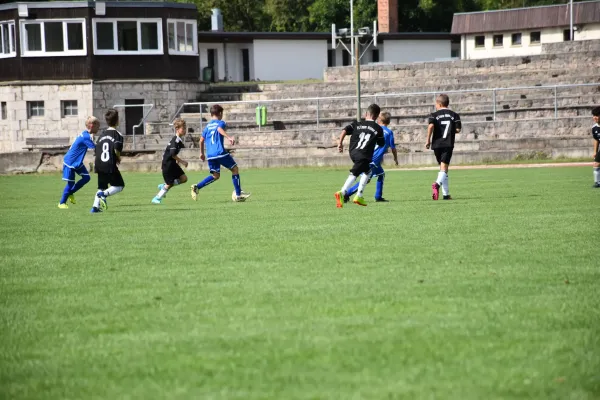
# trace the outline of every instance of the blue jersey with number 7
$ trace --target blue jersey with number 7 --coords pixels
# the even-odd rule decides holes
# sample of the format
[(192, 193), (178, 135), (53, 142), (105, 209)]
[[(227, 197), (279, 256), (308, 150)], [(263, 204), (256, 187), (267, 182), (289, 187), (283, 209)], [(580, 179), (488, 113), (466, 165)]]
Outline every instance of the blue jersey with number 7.
[(226, 129), (226, 123), (221, 120), (211, 120), (204, 129), (202, 133), (202, 136), (205, 140), (206, 151), (207, 155), (207, 159), (218, 158), (228, 154), (224, 147), (224, 137), (218, 132), (218, 128)]

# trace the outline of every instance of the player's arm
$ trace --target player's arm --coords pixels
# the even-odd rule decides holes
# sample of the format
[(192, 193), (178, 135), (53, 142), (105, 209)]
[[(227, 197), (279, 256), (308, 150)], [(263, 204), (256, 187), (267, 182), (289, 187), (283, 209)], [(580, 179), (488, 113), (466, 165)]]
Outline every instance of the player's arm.
[(204, 161), (206, 160), (205, 151), (205, 138), (203, 134), (200, 138), (200, 142), (199, 145), (201, 154), (200, 157), (202, 161)]
[(456, 133), (460, 133), (462, 129), (462, 124), (460, 118), (461, 117), (457, 114), (456, 113), (455, 127), (455, 131)]
[(229, 140), (230, 144), (233, 145), (235, 144), (235, 139), (232, 137), (228, 136), (226, 132), (222, 127), (218, 127), (217, 130), (217, 132)]
[(121, 141), (115, 141), (114, 148), (115, 157), (117, 165), (118, 164), (120, 164), (121, 160), (121, 153), (123, 150), (123, 142)]
[(84, 142), (88, 149), (95, 149), (95, 144), (93, 140), (93, 135), (90, 134), (88, 137), (84, 138)]
[(179, 148), (175, 147), (174, 148), (170, 148), (170, 154), (173, 159), (178, 163), (184, 165), (182, 166), (187, 167), (188, 163), (184, 160), (182, 159), (178, 156), (179, 150)]
[(395, 143), (393, 131), (392, 131), (390, 135), (390, 144), (389, 149), (390, 147), (394, 159), (395, 165), (398, 165), (398, 157), (396, 148)]
[(425, 147), (426, 149), (430, 149), (431, 145), (431, 139), (434, 129), (434, 124), (430, 122), (428, 126), (427, 133), (427, 139)]
[(348, 135), (352, 135), (354, 129), (352, 124), (350, 124), (343, 129), (341, 134), (338, 140), (338, 150), (340, 153), (343, 152), (343, 144), (344, 138)]

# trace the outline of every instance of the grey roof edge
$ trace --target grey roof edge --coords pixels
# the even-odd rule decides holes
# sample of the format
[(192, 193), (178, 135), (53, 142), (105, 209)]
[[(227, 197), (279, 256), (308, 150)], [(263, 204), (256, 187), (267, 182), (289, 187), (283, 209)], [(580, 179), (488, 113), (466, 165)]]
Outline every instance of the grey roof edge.
[[(490, 13), (494, 13), (514, 11), (524, 10), (531, 9), (550, 8), (555, 7), (569, 7), (569, 2), (564, 4), (542, 5), (541, 6), (525, 7), (505, 9), (493, 10), (480, 11), (470, 12), (454, 13), (453, 16), (472, 15)], [(591, 3), (595, 3), (600, 2), (600, 0), (591, 0), (589, 1), (574, 2), (573, 5), (575, 8), (578, 4)]]
[[(0, 5), (0, 11), (15, 9), (17, 9), (19, 4), (26, 4), (30, 9), (75, 8), (94, 8), (96, 1), (54, 1), (52, 2), (17, 2)], [(105, 1), (106, 7), (113, 8), (173, 8), (192, 9), (197, 10), (196, 4), (184, 3), (162, 2), (153, 2), (145, 1), (141, 2), (135, 1)]]

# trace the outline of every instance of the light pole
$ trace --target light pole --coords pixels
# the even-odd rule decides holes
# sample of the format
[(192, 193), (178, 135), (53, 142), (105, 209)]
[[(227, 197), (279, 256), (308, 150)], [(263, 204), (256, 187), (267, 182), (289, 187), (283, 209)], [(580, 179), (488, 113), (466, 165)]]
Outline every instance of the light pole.
[(570, 0), (570, 40), (573, 41), (574, 39), (573, 20), (573, 0)]

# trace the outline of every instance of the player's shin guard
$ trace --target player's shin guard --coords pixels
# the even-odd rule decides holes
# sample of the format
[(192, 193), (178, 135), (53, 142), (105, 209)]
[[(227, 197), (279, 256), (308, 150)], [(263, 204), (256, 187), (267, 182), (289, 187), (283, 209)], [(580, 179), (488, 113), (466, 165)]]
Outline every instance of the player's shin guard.
[(214, 182), (215, 180), (215, 178), (211, 175), (210, 175), (196, 185), (197, 189), (201, 189), (206, 186)]
[(376, 186), (375, 199), (381, 199), (383, 196), (383, 188), (384, 184), (385, 174), (383, 174), (378, 176)]
[(446, 173), (444, 171), (440, 170), (437, 177), (436, 182), (438, 185), (442, 186)]
[(112, 186), (110, 187), (104, 191), (105, 196), (112, 196), (122, 191), (123, 191), (124, 187), (122, 186)]
[(444, 173), (444, 178), (442, 182), (442, 192), (443, 196), (445, 196), (449, 195), (449, 183), (448, 174), (446, 173)]
[(350, 174), (345, 183), (341, 189), (342, 194), (346, 195), (353, 184), (355, 182), (356, 178), (353, 174)]
[(168, 191), (169, 190), (163, 187), (164, 188), (160, 190), (156, 197), (156, 198), (161, 199), (165, 196)]
[(98, 209), (100, 206), (100, 199), (96, 194), (94, 197), (93, 208), (94, 208)]
[(600, 167), (596, 167), (595, 169), (594, 167), (594, 182), (596, 183), (600, 183)]
[(238, 174), (236, 175), (232, 175), (232, 180), (235, 191), (237, 196), (240, 196), (241, 194), (241, 182), (240, 175)]
[(368, 181), (369, 181), (370, 178), (368, 174), (362, 174), (360, 177), (359, 185), (357, 195), (359, 197), (363, 197), (363, 193)]
[(70, 194), (74, 194), (90, 181), (90, 176), (88, 175), (83, 175), (79, 181), (75, 184), (71, 190)]
[(66, 203), (69, 196), (72, 192), (71, 192), (74, 186), (74, 182), (68, 181), (65, 187), (59, 204), (64, 204)]

